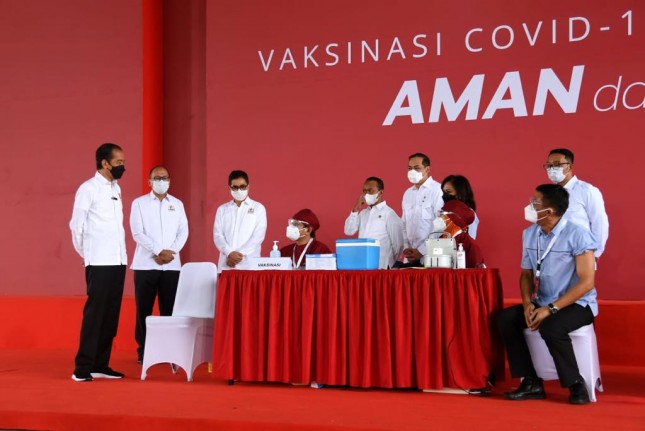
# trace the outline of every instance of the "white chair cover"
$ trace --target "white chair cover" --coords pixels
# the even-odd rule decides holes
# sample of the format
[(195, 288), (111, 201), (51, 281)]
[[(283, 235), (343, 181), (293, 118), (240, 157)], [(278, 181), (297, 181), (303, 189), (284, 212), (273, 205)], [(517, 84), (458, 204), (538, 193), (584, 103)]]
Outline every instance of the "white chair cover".
[[(589, 324), (569, 333), (580, 373), (585, 380), (587, 388), (591, 401), (596, 402), (595, 390), (603, 391), (600, 373), (597, 343), (593, 324)], [(525, 328), (524, 333), (535, 369), (539, 377), (545, 380), (556, 380), (558, 377), (554, 362), (546, 344), (538, 331), (533, 331)]]
[(214, 312), (217, 275), (217, 266), (212, 262), (185, 263), (181, 269), (172, 316), (148, 316), (146, 320), (147, 331), (145, 345), (141, 380), (145, 380), (148, 368), (159, 363), (170, 363), (173, 371), (177, 372), (175, 365), (184, 369), (187, 375), (187, 380), (192, 381), (193, 374), (198, 365), (212, 360)]

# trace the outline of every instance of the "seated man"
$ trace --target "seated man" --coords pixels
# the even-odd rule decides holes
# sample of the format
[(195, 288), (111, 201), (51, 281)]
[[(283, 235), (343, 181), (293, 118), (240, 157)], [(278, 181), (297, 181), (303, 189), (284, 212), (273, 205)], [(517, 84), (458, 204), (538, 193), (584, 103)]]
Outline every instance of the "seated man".
[(523, 332), (525, 328), (540, 332), (553, 358), (561, 386), (570, 388), (569, 401), (574, 404), (586, 404), (590, 401), (584, 380), (580, 374), (569, 333), (593, 322), (598, 310), (594, 285), (595, 265), (594, 257), (595, 241), (588, 229), (562, 219), (568, 207), (569, 194), (562, 186), (555, 184), (546, 184), (537, 187), (530, 204), (525, 208), (525, 219), (533, 224), (523, 231), (523, 254), (521, 266), (520, 289), (522, 304), (503, 309), (498, 316), (497, 321), (507, 353), (510, 370), (513, 377), (523, 377), (518, 390), (504, 394), (506, 398), (512, 400), (541, 399), (546, 397), (542, 380), (538, 378)]
[(332, 253), (329, 247), (315, 239), (315, 232), (319, 229), (320, 225), (319, 221), (315, 214), (309, 209), (303, 209), (296, 213), (289, 221), (287, 228), (286, 237), (295, 242), (280, 249), (281, 257), (291, 257), (294, 269), (303, 269), (306, 264), (306, 254), (321, 254)]
[(475, 217), (474, 213), (466, 204), (458, 200), (454, 199), (446, 202), (439, 213), (440, 217), (435, 218), (433, 222), (433, 232), (447, 232), (454, 238), (457, 246), (462, 245), (466, 255), (466, 268), (485, 268), (483, 255), (479, 246), (468, 234), (468, 227), (473, 221)]

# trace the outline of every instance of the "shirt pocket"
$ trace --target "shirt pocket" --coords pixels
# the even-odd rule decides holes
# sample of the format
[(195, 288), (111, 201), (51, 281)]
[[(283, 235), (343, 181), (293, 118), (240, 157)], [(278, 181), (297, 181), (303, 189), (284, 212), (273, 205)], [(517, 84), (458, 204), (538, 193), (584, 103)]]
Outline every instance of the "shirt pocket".
[(436, 214), (433, 206), (431, 205), (426, 205), (422, 207), (422, 218), (425, 220), (433, 220), (436, 216)]
[(95, 201), (94, 209), (98, 218), (106, 220), (115, 220), (120, 212), (122, 215), (122, 205), (119, 199), (115, 200), (112, 196), (106, 196), (102, 196)]

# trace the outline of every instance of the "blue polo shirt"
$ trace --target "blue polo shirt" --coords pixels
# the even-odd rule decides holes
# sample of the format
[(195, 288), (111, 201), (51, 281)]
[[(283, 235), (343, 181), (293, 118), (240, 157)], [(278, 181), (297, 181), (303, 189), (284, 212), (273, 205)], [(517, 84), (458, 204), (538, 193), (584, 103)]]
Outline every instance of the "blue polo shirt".
[[(521, 269), (529, 269), (536, 273), (538, 259), (544, 254), (554, 237), (553, 247), (541, 263), (539, 291), (536, 300), (540, 306), (544, 306), (555, 301), (579, 281), (576, 271), (575, 257), (596, 248), (596, 243), (589, 230), (570, 222), (561, 219), (552, 231), (547, 234), (536, 223), (523, 231), (523, 255), (521, 265)], [(575, 302), (583, 307), (589, 305), (595, 317), (599, 313), (596, 299), (597, 293), (595, 287)]]

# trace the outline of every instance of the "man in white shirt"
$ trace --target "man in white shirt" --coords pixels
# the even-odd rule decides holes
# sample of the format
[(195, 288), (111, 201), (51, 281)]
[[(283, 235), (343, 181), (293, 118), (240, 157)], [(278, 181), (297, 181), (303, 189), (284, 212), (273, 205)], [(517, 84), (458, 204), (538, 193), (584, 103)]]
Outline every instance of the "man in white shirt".
[(76, 381), (91, 381), (95, 378), (124, 378), (123, 374), (110, 368), (109, 363), (113, 341), (117, 331), (126, 271), (127, 260), (121, 191), (117, 181), (125, 171), (125, 158), (122, 149), (115, 144), (107, 143), (100, 146), (96, 152), (96, 174), (80, 186), (76, 194), (70, 226), (73, 244), (84, 263), (87, 299), (84, 307), (79, 346), (75, 361), (75, 367), (72, 379)]
[(562, 219), (569, 220), (590, 230), (596, 242), (595, 257), (597, 261), (604, 251), (608, 237), (609, 225), (602, 195), (599, 189), (588, 183), (578, 179), (574, 174), (574, 153), (567, 149), (552, 149), (544, 166), (551, 181), (564, 187), (569, 192), (569, 206)]
[(189, 232), (187, 219), (183, 204), (180, 200), (168, 194), (170, 179), (167, 169), (162, 166), (156, 166), (150, 171), (149, 180), (151, 192), (133, 200), (130, 216), (130, 225), (133, 238), (137, 244), (133, 261), (131, 267), (134, 271), (136, 315), (135, 338), (137, 342), (138, 364), (143, 362), (146, 332), (146, 318), (152, 314), (155, 298), (158, 294), (159, 315), (166, 316), (172, 315), (181, 266), (179, 253), (187, 241)]
[(247, 267), (249, 257), (260, 257), (261, 245), (265, 237), (267, 225), (266, 211), (264, 206), (248, 197), (250, 187), (247, 173), (240, 170), (230, 172), (228, 184), (233, 200), (223, 204), (217, 209), (214, 224), (214, 242), (220, 253), (218, 265), (218, 272), (227, 269), (243, 269)]
[(414, 185), (405, 191), (402, 203), (402, 216), (404, 240), (404, 246), (403, 255), (408, 262), (408, 266), (422, 266), (421, 259), (426, 253), (426, 247), (425, 243), (432, 231), (433, 221), (444, 204), (442, 197), (441, 185), (430, 176), (430, 160), (428, 156), (422, 153), (415, 153), (409, 157), (408, 168), (408, 180)]
[[(378, 239), (380, 246), (379, 269), (391, 269), (403, 250), (403, 231), (402, 222), (394, 210), (389, 207), (383, 199), (384, 183), (379, 177), (368, 177), (364, 183), (363, 192), (359, 197), (351, 213), (345, 221), (344, 230), (345, 235), (354, 235), (358, 230), (360, 238)], [(363, 204), (368, 206), (361, 211)]]

